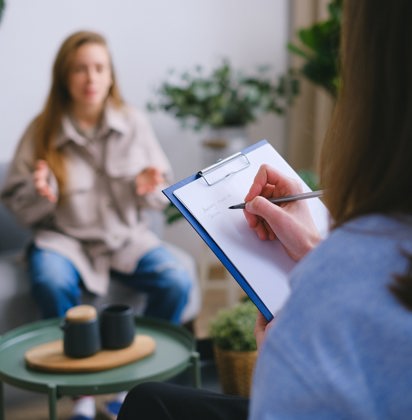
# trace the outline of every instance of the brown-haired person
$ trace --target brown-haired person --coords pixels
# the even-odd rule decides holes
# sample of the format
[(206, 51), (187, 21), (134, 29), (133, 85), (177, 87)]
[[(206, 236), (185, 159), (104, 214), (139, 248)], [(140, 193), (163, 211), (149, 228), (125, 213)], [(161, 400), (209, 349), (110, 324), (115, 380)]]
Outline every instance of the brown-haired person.
[(321, 242), (303, 201), (277, 206), (263, 198), (298, 193), (298, 186), (267, 165), (260, 169), (246, 198), (245, 216), (248, 224), (262, 240), (280, 240), (291, 256), (300, 262), (291, 274), (291, 296), (275, 320), (269, 324), (259, 315), (255, 330), (259, 351), (250, 400), (155, 384), (142, 384), (129, 393), (119, 415), (118, 420), (140, 419), (251, 419), (255, 420), (306, 419), (410, 419), (412, 410), (412, 400), (410, 391), (412, 335), (412, 8), (412, 1), (344, 0), (343, 5), (343, 29), (341, 89), (322, 152), (321, 179), (325, 192), (324, 200), (330, 211), (332, 222), (330, 235)]
[(32, 293), (42, 312), (44, 317), (61, 317), (71, 307), (81, 302), (82, 287), (95, 294), (106, 294), (111, 271), (132, 290), (148, 293), (145, 315), (166, 319), (178, 324), (192, 284), (187, 272), (142, 220), (141, 211), (146, 207), (162, 209), (168, 201), (160, 190), (166, 186), (171, 174), (170, 165), (158, 142), (146, 116), (139, 110), (125, 103), (121, 98), (109, 49), (103, 35), (83, 30), (71, 35), (62, 43), (54, 62), (50, 91), (43, 109), (27, 128), (16, 150), (2, 194), (4, 202), (22, 223), (33, 229), (33, 241), (27, 253)]

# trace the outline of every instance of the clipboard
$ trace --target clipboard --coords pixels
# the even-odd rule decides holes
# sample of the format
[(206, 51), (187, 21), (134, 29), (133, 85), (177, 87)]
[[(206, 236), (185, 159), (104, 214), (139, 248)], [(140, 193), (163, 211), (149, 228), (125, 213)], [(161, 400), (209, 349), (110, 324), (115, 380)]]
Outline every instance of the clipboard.
[[(265, 163), (277, 168), (287, 176), (300, 180), (304, 191), (310, 191), (310, 189), (267, 140), (262, 140), (166, 188), (163, 192), (182, 214), (226, 268), (268, 321), (270, 321), (283, 305), (290, 293), (288, 278), (290, 272), (296, 264), (286, 253), (279, 241), (260, 241), (248, 226), (241, 210), (228, 210), (229, 206), (243, 201), (259, 167)], [(327, 234), (329, 221), (327, 209), (319, 199), (315, 198), (307, 201), (316, 225), (323, 236)]]

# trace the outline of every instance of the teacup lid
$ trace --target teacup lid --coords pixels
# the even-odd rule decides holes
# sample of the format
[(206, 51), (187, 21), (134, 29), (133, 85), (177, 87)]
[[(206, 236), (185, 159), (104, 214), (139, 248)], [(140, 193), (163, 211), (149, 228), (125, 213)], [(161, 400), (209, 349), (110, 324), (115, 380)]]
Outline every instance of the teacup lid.
[(67, 321), (74, 322), (84, 322), (96, 319), (97, 317), (97, 313), (96, 308), (90, 305), (80, 305), (73, 307), (68, 310), (65, 317)]

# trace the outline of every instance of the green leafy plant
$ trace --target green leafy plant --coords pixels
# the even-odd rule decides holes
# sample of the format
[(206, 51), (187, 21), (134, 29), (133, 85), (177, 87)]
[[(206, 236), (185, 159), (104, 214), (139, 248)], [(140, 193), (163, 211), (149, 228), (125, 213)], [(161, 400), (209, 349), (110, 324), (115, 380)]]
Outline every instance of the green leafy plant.
[(226, 58), (219, 66), (206, 75), (202, 66), (196, 66), (193, 72), (185, 72), (178, 74), (174, 71), (170, 71), (170, 80), (164, 82), (155, 91), (156, 99), (148, 103), (148, 110), (153, 111), (161, 110), (171, 114), (181, 121), (183, 126), (198, 130), (204, 127), (227, 127), (244, 126), (256, 120), (259, 115), (272, 112), (282, 114), (298, 92), (298, 83), (292, 72), (282, 76), (275, 83), (270, 77), (270, 69), (267, 65), (259, 67), (254, 75), (246, 75), (239, 71), (234, 70)]
[(291, 52), (300, 56), (305, 60), (303, 65), (300, 70), (305, 77), (313, 83), (322, 87), (335, 98), (339, 83), (339, 76), (338, 67), (341, 25), (342, 7), (342, 0), (331, 0), (328, 6), (328, 18), (314, 24), (307, 28), (300, 29), (297, 34), (300, 42), (299, 46), (289, 42), (288, 47)]
[(0, 20), (1, 22), (1, 18), (2, 18), (5, 6), (5, 2), (4, 0), (0, 0)]
[(168, 204), (163, 211), (165, 218), (167, 224), (171, 224), (180, 219), (183, 217), (179, 210), (178, 210), (174, 204), (170, 203), (168, 203)]
[(249, 300), (240, 302), (231, 308), (221, 309), (210, 323), (210, 336), (216, 346), (224, 350), (241, 351), (256, 351), (256, 343), (254, 335), (254, 328), (257, 312), (257, 307)]
[(319, 183), (319, 178), (317, 174), (314, 171), (302, 169), (297, 172), (302, 179), (312, 190), (316, 190), (320, 188)]

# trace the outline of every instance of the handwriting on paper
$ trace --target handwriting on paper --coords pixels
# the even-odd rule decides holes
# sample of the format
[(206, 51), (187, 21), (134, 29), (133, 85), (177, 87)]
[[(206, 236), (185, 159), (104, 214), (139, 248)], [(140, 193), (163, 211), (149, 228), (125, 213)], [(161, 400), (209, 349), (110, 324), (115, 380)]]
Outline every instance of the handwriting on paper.
[(226, 211), (230, 202), (233, 201), (232, 196), (232, 194), (228, 193), (221, 197), (220, 197), (214, 202), (207, 205), (202, 205), (202, 210), (205, 215), (211, 220), (212, 220), (220, 216), (223, 212), (224, 211)]

